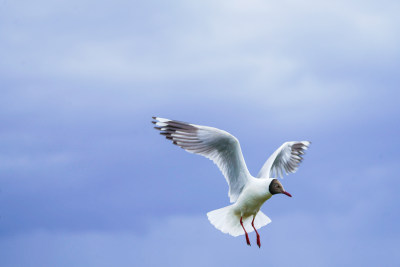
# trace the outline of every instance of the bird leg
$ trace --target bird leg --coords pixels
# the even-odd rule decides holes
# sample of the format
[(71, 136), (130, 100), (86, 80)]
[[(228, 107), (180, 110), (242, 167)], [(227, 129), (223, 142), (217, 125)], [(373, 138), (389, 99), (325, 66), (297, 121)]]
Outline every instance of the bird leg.
[(257, 237), (257, 244), (259, 247), (259, 248), (261, 247), (260, 236), (257, 231), (254, 225), (254, 221), (255, 217), (254, 215), (253, 218), (251, 225), (252, 223), (252, 226), (254, 229), (256, 233)]
[(248, 234), (244, 227), (242, 220), (242, 216), (240, 219), (240, 223), (245, 233), (245, 234), (247, 245), (251, 246), (250, 240), (249, 239)]

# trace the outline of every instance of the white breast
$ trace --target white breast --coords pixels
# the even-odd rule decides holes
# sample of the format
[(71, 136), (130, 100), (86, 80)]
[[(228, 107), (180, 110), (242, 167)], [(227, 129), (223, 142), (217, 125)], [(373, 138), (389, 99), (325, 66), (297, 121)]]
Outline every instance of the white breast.
[(261, 179), (251, 178), (243, 190), (234, 206), (235, 213), (239, 216), (247, 217), (255, 215), (260, 209), (264, 202), (272, 196), (269, 191), (269, 187), (270, 181), (267, 179)]

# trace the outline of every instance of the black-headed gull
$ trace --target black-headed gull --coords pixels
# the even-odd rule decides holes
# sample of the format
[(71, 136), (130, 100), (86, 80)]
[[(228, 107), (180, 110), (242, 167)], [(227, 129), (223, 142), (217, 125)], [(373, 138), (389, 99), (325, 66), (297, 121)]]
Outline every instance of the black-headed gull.
[(260, 209), (264, 202), (269, 199), (273, 195), (281, 193), (291, 197), (289, 193), (285, 191), (281, 183), (276, 179), (271, 177), (282, 177), (283, 173), (287, 174), (296, 172), (303, 155), (310, 144), (310, 141), (298, 141), (286, 142), (273, 153), (265, 163), (256, 177), (253, 177), (248, 170), (243, 157), (239, 142), (236, 138), (227, 132), (213, 127), (203, 126), (157, 117), (153, 117), (152, 123), (157, 125), (156, 129), (161, 131), (161, 135), (172, 141), (175, 145), (179, 146), (189, 152), (202, 155), (212, 160), (219, 168), (225, 177), (229, 187), (229, 195), (232, 205), (206, 213), (209, 220), (217, 229), (233, 236), (237, 236), (245, 234), (247, 244), (250, 245), (248, 233), (254, 230), (257, 236), (257, 245), (261, 247), (260, 237), (256, 230), (272, 222)]

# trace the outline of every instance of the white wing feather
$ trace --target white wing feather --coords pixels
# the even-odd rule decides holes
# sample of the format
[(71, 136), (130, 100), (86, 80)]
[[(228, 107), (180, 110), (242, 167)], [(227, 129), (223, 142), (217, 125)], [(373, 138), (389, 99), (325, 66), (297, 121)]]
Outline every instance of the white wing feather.
[(245, 163), (240, 146), (239, 141), (233, 136), (227, 132), (216, 128), (186, 123), (157, 117), (152, 117), (159, 122), (153, 121), (158, 127), (154, 127), (162, 132), (160, 134), (165, 135), (167, 139), (172, 140), (174, 144), (179, 146), (189, 152), (202, 155), (212, 160), (219, 168), (223, 174), (229, 186), (229, 196), (231, 202), (235, 202), (239, 196), (242, 190), (249, 178), (250, 174)]
[(291, 142), (286, 142), (273, 153), (268, 159), (265, 163), (260, 171), (257, 176), (258, 178), (283, 177), (283, 173), (287, 174), (296, 172), (302, 159), (302, 155), (304, 154), (311, 142), (307, 141), (293, 141)]

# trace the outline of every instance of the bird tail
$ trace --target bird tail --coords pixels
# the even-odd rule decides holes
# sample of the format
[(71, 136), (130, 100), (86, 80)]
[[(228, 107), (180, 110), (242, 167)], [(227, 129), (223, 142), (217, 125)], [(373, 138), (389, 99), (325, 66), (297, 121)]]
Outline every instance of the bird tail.
[[(208, 218), (211, 224), (215, 226), (219, 230), (224, 233), (227, 233), (234, 236), (244, 235), (244, 231), (240, 223), (240, 215), (235, 214), (234, 209), (232, 205), (226, 207), (211, 211), (207, 213)], [(254, 225), (256, 229), (258, 229), (266, 225), (272, 221), (263, 212), (259, 211), (256, 216), (254, 221)], [(254, 217), (250, 216), (242, 219), (244, 227), (248, 233), (254, 231), (251, 223)]]

